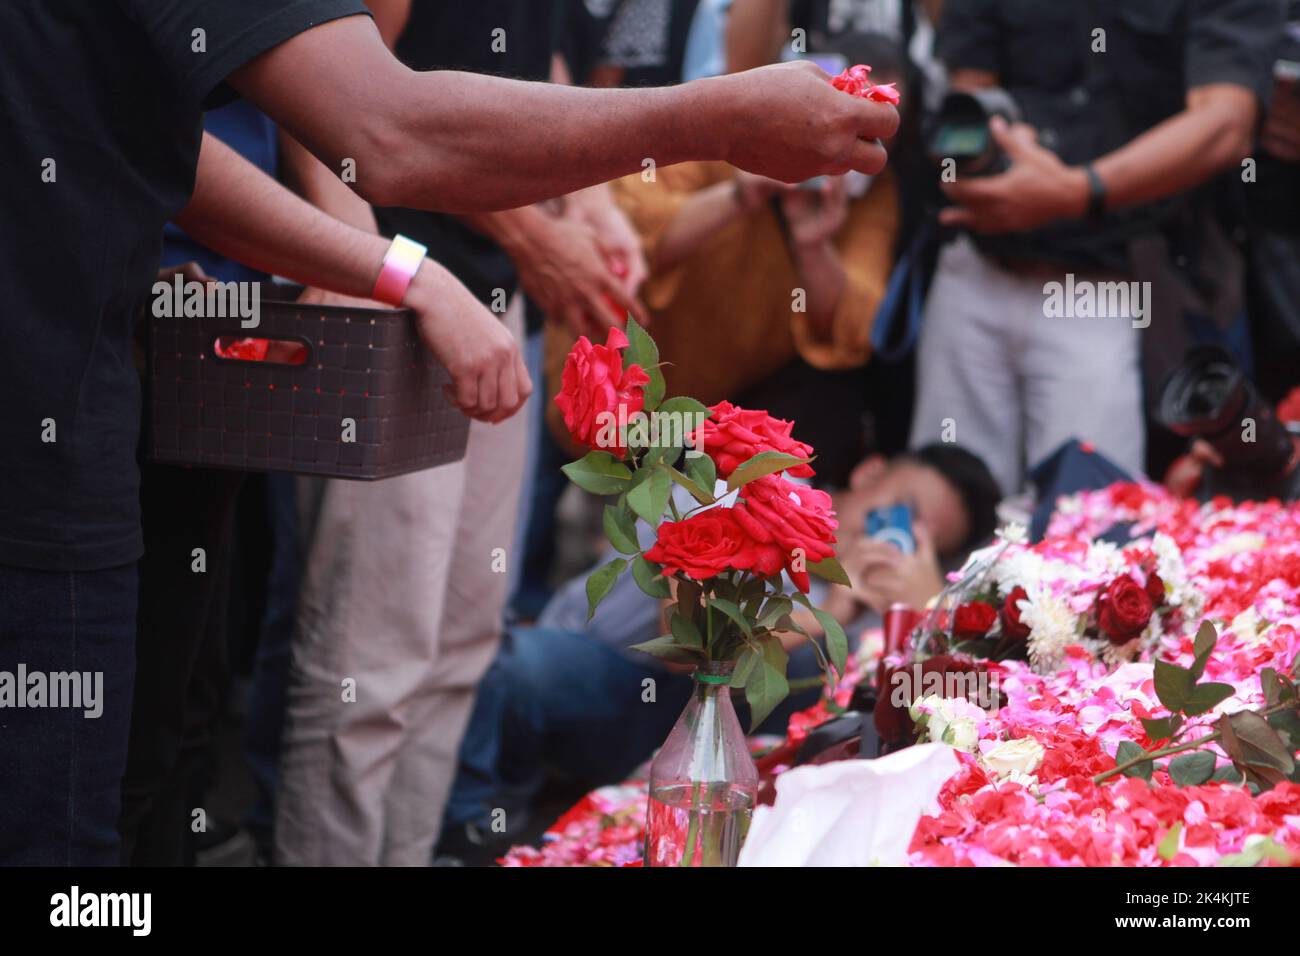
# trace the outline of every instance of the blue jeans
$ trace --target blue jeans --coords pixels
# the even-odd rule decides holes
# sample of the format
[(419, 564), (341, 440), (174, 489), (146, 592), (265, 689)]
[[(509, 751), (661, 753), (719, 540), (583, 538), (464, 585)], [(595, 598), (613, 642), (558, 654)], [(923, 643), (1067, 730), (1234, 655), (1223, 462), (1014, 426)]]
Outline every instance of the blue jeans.
[(0, 670), (14, 676), (23, 664), (28, 674), (62, 672), (100, 675), (99, 716), (88, 716), (86, 706), (2, 707), (0, 716), (0, 866), (114, 866), (120, 863), (118, 824), (120, 790), (125, 767), (135, 667), (134, 653), (137, 601), (137, 566), (133, 564), (111, 569), (86, 572), (50, 572), (0, 566)]
[[(541, 784), (547, 767), (592, 787), (622, 781), (661, 745), (687, 704), (692, 684), (690, 676), (665, 670), (647, 655), (643, 660), (580, 633), (538, 628), (514, 628), (507, 632), (501, 650), (481, 682), (472, 715), (460, 748), (460, 763), (444, 820), (447, 827), (482, 821), (496, 808), (505, 807), (510, 819), (528, 807)], [(782, 733), (791, 714), (816, 702), (816, 689), (790, 696), (759, 728), (764, 733)], [(788, 672), (791, 679), (815, 675), (819, 669), (812, 648), (804, 646), (792, 652)], [(654, 678), (654, 702), (644, 700), (646, 678)], [(743, 726), (748, 728), (748, 713), (739, 698), (737, 709)]]

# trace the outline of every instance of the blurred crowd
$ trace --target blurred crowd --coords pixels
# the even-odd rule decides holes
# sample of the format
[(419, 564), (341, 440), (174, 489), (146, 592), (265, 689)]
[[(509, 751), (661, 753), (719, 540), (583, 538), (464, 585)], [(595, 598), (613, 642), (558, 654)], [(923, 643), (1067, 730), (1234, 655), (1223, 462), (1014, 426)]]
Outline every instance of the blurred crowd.
[[(206, 130), (332, 216), (381, 234), (413, 237), (495, 312), (521, 343), (536, 390), (519, 415), (494, 426), (475, 424), (465, 463), (369, 484), (144, 465), (144, 532), (135, 701), (120, 824), (124, 863), (406, 864), (485, 862), (547, 821), (545, 797), (623, 780), (661, 744), (689, 695), (690, 678), (627, 648), (661, 633), (660, 608), (626, 576), (590, 621), (582, 580), (606, 552), (598, 510), (558, 470), (574, 456), (552, 401), (565, 354), (580, 334), (598, 342), (629, 313), (656, 337), (669, 393), (768, 410), (818, 451), (816, 482), (833, 493), (840, 525), (837, 551), (855, 586), (829, 586), (820, 603), (857, 635), (897, 603), (922, 607), (1005, 517), (1025, 517), (1080, 481), (1171, 477), (1186, 494), (1225, 462), (1222, 447), (1190, 446), (1158, 411), (1163, 383), (1193, 349), (1213, 347), (1269, 407), (1300, 383), (1300, 2), (1276, 0), (480, 0), (473, 4), (374, 0), (369, 5), (386, 43), (405, 64), (591, 87), (661, 86), (805, 58), (832, 74), (862, 62), (902, 93), (887, 169), (785, 183), (717, 162), (647, 163), (640, 173), (512, 212), (456, 216), (369, 205), (246, 100), (207, 114)], [(197, 262), (211, 278), (271, 280), (169, 226), (163, 266)], [(909, 547), (874, 537), (867, 516), (902, 504), (911, 521)], [(200, 579), (154, 557), (205, 546), (209, 572)], [(819, 692), (811, 680), (763, 725), (770, 732)], [(790, 679), (813, 678), (817, 662), (796, 649)], [(374, 305), (310, 288), (306, 302)], [(1058, 316), (1045, 305), (1057, 283), (1073, 306)], [(1130, 288), (1105, 309), (1077, 297)]]

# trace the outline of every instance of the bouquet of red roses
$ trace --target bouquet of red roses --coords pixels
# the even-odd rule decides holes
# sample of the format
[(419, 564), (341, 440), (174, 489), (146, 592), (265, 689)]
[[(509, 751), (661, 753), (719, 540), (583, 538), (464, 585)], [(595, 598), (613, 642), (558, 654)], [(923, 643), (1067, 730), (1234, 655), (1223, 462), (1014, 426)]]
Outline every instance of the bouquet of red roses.
[[(627, 570), (647, 595), (670, 603), (667, 633), (636, 648), (670, 661), (698, 665), (734, 661), (731, 686), (743, 687), (755, 727), (788, 694), (787, 655), (777, 634), (806, 631), (792, 616), (796, 603), (807, 609), (822, 627), (824, 638), (810, 638), (829, 681), (844, 673), (848, 639), (838, 621), (809, 602), (810, 574), (847, 585), (849, 580), (833, 554), (837, 524), (828, 494), (790, 479), (812, 477), (813, 448), (791, 437), (794, 424), (722, 401), (710, 409), (690, 397), (666, 397), (656, 344), (636, 322), (629, 319), (626, 332), (612, 327), (603, 346), (580, 337), (567, 357), (556, 401), (573, 441), (591, 451), (562, 469), (582, 489), (614, 499), (604, 507), (603, 524), (610, 543), (621, 555), (593, 572), (587, 582), (589, 616)], [(690, 495), (690, 508), (681, 508), (671, 495), (674, 484)], [(653, 543), (644, 548), (637, 519), (653, 533)]]

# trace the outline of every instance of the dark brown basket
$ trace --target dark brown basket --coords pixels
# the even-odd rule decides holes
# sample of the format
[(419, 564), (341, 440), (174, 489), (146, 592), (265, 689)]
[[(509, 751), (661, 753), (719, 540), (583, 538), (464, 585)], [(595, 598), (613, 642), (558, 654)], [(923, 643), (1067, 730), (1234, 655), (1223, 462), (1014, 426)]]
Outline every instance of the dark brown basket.
[[(241, 329), (239, 318), (189, 317), (162, 318), (149, 314), (150, 456), (157, 462), (369, 480), (386, 478), (460, 460), (465, 455), (470, 421), (443, 394), (450, 377), (421, 344), (410, 310), (364, 309), (302, 305), (283, 300), (289, 293), (264, 284), (257, 328)], [(303, 342), (308, 350), (304, 365), (222, 359), (214, 350), (217, 338), (252, 337)], [(355, 441), (344, 442), (344, 419), (355, 421)]]

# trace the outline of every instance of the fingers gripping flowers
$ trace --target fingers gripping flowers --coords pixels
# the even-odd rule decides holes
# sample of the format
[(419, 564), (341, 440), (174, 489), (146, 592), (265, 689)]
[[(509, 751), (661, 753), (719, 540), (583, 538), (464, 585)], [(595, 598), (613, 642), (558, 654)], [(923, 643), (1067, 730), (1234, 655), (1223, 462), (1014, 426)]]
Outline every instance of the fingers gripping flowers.
[(835, 88), (847, 93), (876, 102), (886, 103), (897, 106), (901, 99), (894, 83), (876, 85), (871, 83), (869, 77), (871, 66), (860, 64), (848, 68), (832, 80), (832, 84)]
[[(731, 685), (744, 688), (755, 726), (788, 694), (785, 650), (778, 635), (806, 631), (791, 614), (799, 603), (815, 618), (824, 633), (811, 639), (829, 680), (844, 675), (848, 638), (835, 618), (808, 602), (811, 573), (845, 585), (849, 581), (834, 557), (836, 522), (829, 495), (786, 477), (811, 477), (813, 448), (792, 437), (793, 423), (722, 402), (709, 409), (688, 397), (665, 398), (656, 345), (640, 326), (630, 319), (626, 335), (614, 329), (603, 347), (580, 338), (567, 358), (557, 401), (574, 442), (592, 451), (563, 469), (570, 479), (587, 491), (615, 498), (604, 510), (605, 533), (620, 556), (593, 572), (587, 585), (590, 614), (626, 570), (649, 596), (670, 601), (669, 632), (638, 648), (679, 663), (735, 662)], [(621, 408), (653, 415), (694, 414), (701, 424), (675, 433), (622, 431), (616, 442), (601, 427)], [(694, 498), (693, 506), (683, 511), (671, 495), (674, 484)], [(638, 520), (655, 531), (655, 542), (643, 550), (637, 529)], [(787, 593), (786, 573), (795, 587)]]

